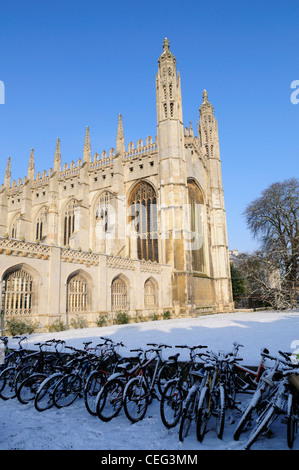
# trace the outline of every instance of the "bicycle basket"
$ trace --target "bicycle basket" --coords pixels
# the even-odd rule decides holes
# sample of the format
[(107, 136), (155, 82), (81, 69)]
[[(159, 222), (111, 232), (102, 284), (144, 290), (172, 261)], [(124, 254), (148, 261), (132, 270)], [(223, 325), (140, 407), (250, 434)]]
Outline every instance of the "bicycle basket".
[(294, 373), (295, 374), (291, 374), (288, 378), (288, 379), (291, 384), (291, 385), (295, 387), (298, 392), (299, 390), (299, 375), (298, 375)]

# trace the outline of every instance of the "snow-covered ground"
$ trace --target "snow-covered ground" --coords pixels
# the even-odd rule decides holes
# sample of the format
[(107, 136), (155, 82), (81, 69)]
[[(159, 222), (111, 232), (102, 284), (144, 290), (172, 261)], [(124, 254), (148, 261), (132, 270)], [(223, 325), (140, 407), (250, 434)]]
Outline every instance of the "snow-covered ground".
[[(240, 450), (244, 448), (246, 433), (237, 442), (233, 440), (234, 424), (232, 415), (227, 415), (225, 431), (222, 441), (217, 438), (212, 421), (209, 427), (209, 431), (201, 444), (197, 441), (195, 431), (191, 430), (188, 436), (182, 444), (178, 439), (178, 428), (167, 430), (160, 419), (158, 401), (154, 400), (150, 406), (144, 419), (140, 422), (133, 424), (127, 419), (123, 412), (107, 424), (87, 413), (83, 400), (77, 400), (69, 407), (60, 409), (54, 408), (41, 413), (37, 412), (32, 404), (22, 405), (16, 398), (6, 401), (0, 400), (0, 450), (112, 450), (182, 451), (217, 450)], [(234, 340), (245, 345), (239, 352), (244, 364), (257, 365), (260, 359), (260, 350), (266, 346), (272, 355), (276, 355), (278, 350), (295, 351), (299, 346), (299, 310), (288, 312), (242, 312), (207, 316), (191, 319), (179, 319), (99, 328), (75, 329), (57, 333), (33, 334), (28, 337), (30, 347), (37, 342), (54, 337), (64, 339), (67, 345), (82, 347), (84, 341), (92, 341), (95, 346), (100, 340), (100, 336), (106, 336), (116, 341), (122, 341), (127, 346), (120, 351), (124, 355), (132, 355), (130, 349), (144, 346), (151, 342), (163, 342), (173, 346), (172, 350), (166, 350), (165, 357), (179, 351), (182, 359), (187, 358), (183, 352), (174, 348), (176, 344), (206, 344), (212, 350), (231, 350)], [(272, 428), (273, 434), (271, 438), (260, 438), (252, 449), (270, 450), (288, 449), (286, 439), (286, 426), (277, 419)], [(299, 435), (294, 444), (294, 449), (299, 449)]]

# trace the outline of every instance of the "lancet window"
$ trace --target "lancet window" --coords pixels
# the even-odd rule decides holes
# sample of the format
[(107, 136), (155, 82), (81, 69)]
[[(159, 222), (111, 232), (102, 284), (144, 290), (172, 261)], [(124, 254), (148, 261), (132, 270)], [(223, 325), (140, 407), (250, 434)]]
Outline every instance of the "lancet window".
[(35, 239), (39, 241), (43, 240), (46, 236), (47, 232), (47, 225), (48, 211), (46, 207), (42, 208), (44, 209), (41, 209), (38, 215), (36, 220), (35, 233)]
[(129, 213), (130, 221), (133, 225), (137, 234), (137, 255), (138, 259), (145, 260), (158, 261), (158, 238), (157, 215), (157, 197), (154, 189), (148, 182), (140, 182), (135, 188), (131, 194), (129, 200)]
[(195, 182), (191, 181), (188, 184), (188, 198), (189, 208), (190, 230), (190, 239), (189, 239), (191, 251), (192, 261), (192, 269), (195, 271), (204, 272), (204, 252), (203, 229), (203, 204), (204, 202), (202, 193), (198, 187)]
[(20, 218), (20, 214), (17, 214), (14, 218), (11, 224), (10, 229), (10, 234), (11, 238), (17, 239), (16, 238), (20, 237), (18, 226), (18, 223)]
[(114, 209), (112, 206), (114, 197), (110, 192), (106, 191), (99, 198), (98, 203), (96, 207), (95, 217), (97, 222), (101, 222), (103, 232), (106, 233), (111, 230), (112, 220), (112, 215), (114, 211)]
[(63, 245), (68, 245), (71, 236), (74, 231), (75, 227), (75, 210), (76, 200), (71, 200), (73, 201), (69, 202), (65, 209), (64, 213), (63, 222)]

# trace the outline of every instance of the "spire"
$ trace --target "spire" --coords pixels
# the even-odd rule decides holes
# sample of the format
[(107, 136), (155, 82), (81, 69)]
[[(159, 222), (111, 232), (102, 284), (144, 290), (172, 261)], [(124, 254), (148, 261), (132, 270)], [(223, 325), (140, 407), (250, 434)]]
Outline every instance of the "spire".
[(201, 105), (200, 108), (200, 112), (204, 111), (208, 111), (213, 113), (214, 109), (212, 105), (209, 101), (208, 97), (208, 93), (206, 89), (204, 89), (202, 96), (203, 100)]
[(159, 65), (165, 61), (166, 60), (170, 60), (174, 65), (176, 62), (176, 60), (174, 56), (170, 51), (170, 49), (169, 44), (170, 46), (170, 41), (165, 37), (164, 41), (163, 42), (163, 51), (158, 61)]
[(10, 188), (11, 184), (11, 161), (10, 157), (8, 157), (6, 169), (4, 180), (4, 183), (5, 187)]
[(125, 147), (124, 134), (123, 127), (122, 116), (123, 115), (119, 114), (118, 123), (117, 134), (117, 138), (116, 147), (117, 153), (122, 154), (125, 152)]
[(169, 46), (170, 42), (165, 36), (165, 38), (163, 42), (163, 51), (170, 52)]
[(157, 118), (158, 122), (168, 119), (175, 119), (183, 122), (182, 113), (181, 86), (180, 75), (177, 70), (176, 63), (176, 59), (169, 49), (169, 42), (167, 38), (165, 38), (163, 44), (163, 51), (158, 60), (158, 72), (156, 76), (156, 90), (157, 112)]
[(60, 143), (60, 139), (58, 138), (57, 137), (56, 146), (54, 161), (54, 172), (60, 172), (61, 170), (61, 154)]
[(89, 128), (87, 125), (86, 129), (84, 146), (83, 155), (83, 162), (90, 162), (91, 160), (91, 148), (90, 137)]
[(34, 154), (34, 149), (32, 148), (31, 150), (29, 162), (27, 175), (29, 180), (34, 180), (35, 176), (35, 171)]

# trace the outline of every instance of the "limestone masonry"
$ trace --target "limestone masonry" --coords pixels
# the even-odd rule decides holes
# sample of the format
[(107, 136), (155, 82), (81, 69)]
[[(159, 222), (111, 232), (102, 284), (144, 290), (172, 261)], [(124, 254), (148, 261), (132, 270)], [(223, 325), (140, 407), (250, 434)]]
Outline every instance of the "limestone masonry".
[(132, 322), (155, 318), (169, 311), (172, 317), (231, 311), (233, 307), (232, 299), (225, 211), (217, 121), (206, 91), (203, 92), (196, 132), (191, 125), (184, 127), (182, 113), (181, 81), (174, 56), (170, 50), (169, 41), (165, 38), (156, 77), (157, 134), (155, 142), (150, 136), (144, 141), (130, 142), (126, 149), (122, 117), (118, 117), (116, 147), (105, 153), (92, 155), (89, 127), (86, 131), (82, 159), (62, 166), (60, 142), (57, 138), (53, 166), (50, 170), (35, 174), (34, 153), (32, 148), (26, 177), (12, 182), (9, 157), (3, 183), (0, 189), (0, 261), (2, 322), (12, 317), (33, 319), (44, 329), (58, 319), (69, 326), (73, 318), (84, 317), (92, 327), (103, 314), (111, 323), (118, 312), (127, 312)]

